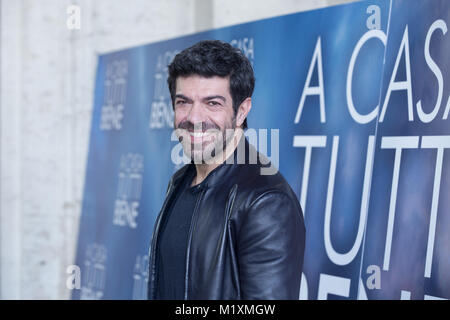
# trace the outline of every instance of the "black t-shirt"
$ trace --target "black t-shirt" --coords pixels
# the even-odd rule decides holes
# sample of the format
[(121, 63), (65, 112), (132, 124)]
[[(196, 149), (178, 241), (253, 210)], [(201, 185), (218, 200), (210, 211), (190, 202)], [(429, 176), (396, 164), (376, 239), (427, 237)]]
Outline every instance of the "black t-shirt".
[(171, 300), (180, 300), (184, 299), (185, 280), (186, 257), (188, 237), (192, 217), (201, 185), (191, 187), (190, 185), (195, 174), (190, 174), (184, 180), (177, 193), (178, 195), (167, 215), (161, 229), (159, 237), (159, 244), (157, 250), (158, 263), (157, 272), (157, 284), (156, 299)]

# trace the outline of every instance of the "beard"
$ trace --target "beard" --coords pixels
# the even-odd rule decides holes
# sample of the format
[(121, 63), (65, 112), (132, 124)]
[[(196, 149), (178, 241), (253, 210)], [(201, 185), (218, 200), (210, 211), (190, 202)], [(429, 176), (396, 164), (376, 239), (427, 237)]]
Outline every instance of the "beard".
[(223, 159), (226, 150), (233, 138), (236, 126), (235, 121), (235, 117), (233, 117), (230, 122), (225, 124), (224, 128), (220, 128), (215, 122), (208, 121), (194, 124), (187, 120), (180, 122), (176, 128), (176, 133), (186, 156), (192, 160), (196, 164), (204, 164), (221, 163), (226, 159)]

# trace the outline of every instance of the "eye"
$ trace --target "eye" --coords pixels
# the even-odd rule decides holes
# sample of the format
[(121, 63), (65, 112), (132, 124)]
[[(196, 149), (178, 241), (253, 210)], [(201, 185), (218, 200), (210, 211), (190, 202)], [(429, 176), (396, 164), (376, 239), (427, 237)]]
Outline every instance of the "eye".
[(213, 101), (208, 101), (207, 105), (208, 104), (210, 106), (220, 106), (221, 104), (219, 102), (215, 101), (211, 100)]
[(178, 100), (174, 103), (178, 106), (181, 106), (186, 104), (186, 101), (184, 100)]

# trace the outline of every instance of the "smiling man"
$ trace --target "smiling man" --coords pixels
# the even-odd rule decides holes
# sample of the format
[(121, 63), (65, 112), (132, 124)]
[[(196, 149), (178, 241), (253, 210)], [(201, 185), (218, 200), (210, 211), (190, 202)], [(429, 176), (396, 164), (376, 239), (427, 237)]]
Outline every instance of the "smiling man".
[[(252, 96), (255, 80), (251, 64), (241, 51), (222, 41), (202, 41), (178, 54), (169, 66), (168, 83), (174, 109), (174, 125), (185, 154), (193, 160), (174, 174), (169, 183), (165, 201), (155, 224), (150, 249), (148, 299), (298, 299), (305, 243), (305, 231), (302, 212), (295, 194), (278, 171), (271, 175), (262, 174), (262, 168), (271, 164), (248, 143), (242, 130), (247, 128), (247, 116), (252, 107)], [(252, 154), (257, 154), (257, 162), (250, 161)]]

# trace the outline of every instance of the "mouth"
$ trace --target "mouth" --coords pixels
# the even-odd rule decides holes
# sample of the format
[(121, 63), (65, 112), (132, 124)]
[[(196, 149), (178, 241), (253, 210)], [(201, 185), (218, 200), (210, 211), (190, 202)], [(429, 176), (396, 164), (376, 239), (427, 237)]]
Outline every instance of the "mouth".
[(207, 135), (209, 135), (205, 132), (191, 131), (189, 131), (190, 136), (196, 138), (202, 138)]
[(212, 138), (212, 132), (204, 131), (188, 131), (190, 139), (190, 142), (195, 144), (204, 143), (210, 142)]

